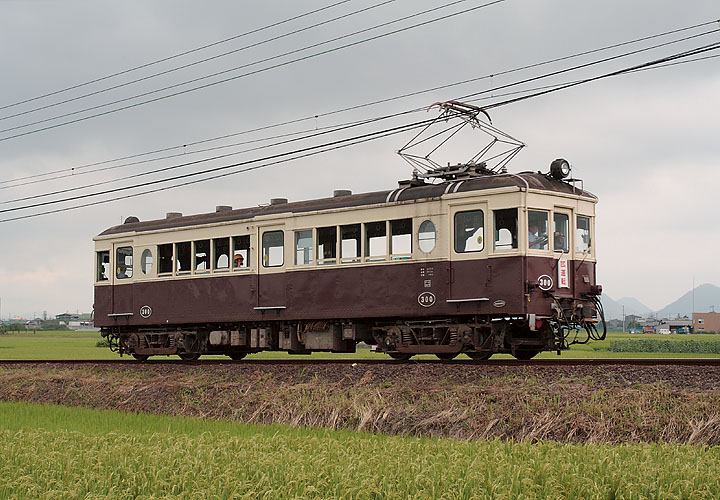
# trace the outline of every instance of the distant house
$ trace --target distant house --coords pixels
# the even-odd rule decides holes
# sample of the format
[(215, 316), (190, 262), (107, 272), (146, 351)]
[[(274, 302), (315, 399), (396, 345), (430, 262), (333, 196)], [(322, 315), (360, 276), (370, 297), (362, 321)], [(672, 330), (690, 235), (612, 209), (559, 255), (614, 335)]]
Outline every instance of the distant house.
[(67, 313), (63, 313), (55, 316), (55, 319), (62, 322), (66, 324), (68, 324), (72, 321), (79, 321), (80, 319), (80, 315), (78, 314)]
[(716, 313), (693, 313), (693, 317), (692, 324), (694, 333), (720, 333), (720, 313)]

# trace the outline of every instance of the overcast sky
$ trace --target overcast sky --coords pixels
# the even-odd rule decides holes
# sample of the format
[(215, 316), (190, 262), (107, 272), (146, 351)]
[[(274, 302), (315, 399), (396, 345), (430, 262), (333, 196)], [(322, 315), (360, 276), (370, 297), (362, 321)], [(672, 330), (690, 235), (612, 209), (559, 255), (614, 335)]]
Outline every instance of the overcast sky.
[[(191, 151), (324, 127), (406, 111), (625, 52), (719, 28), (716, 24), (643, 43), (503, 75), (504, 71), (720, 18), (717, 1), (637, 1), (507, 0), (450, 18), (324, 54), (317, 53), (490, 2), (468, 1), (331, 43), (322, 42), (449, 3), (441, 0), (395, 0), (362, 13), (144, 81), (37, 111), (33, 110), (277, 37), (382, 2), (378, 0), (351, 0), (318, 13), (133, 72), (20, 105), (10, 105), (255, 30), (339, 2), (335, 0), (294, 2), (86, 1), (0, 0), (0, 108), (0, 155), (0, 182), (168, 148), (166, 155), (185, 152), (186, 156), (122, 167), (127, 161), (102, 164), (119, 168), (21, 186), (0, 183), (0, 210), (21, 206), (8, 200), (99, 182), (265, 144), (261, 142), (195, 154)], [(509, 171), (546, 170), (553, 158), (568, 158), (585, 188), (599, 196), (597, 228), (598, 281), (614, 299), (632, 295), (656, 311), (689, 290), (693, 282), (720, 285), (718, 207), (720, 140), (720, 57), (607, 79), (491, 110), (493, 124), (528, 145), (509, 165)], [(393, 189), (412, 169), (394, 153), (412, 136), (407, 133), (312, 157), (204, 183), (87, 208), (0, 224), (0, 292), (2, 317), (71, 311), (89, 312), (92, 307), (93, 236), (133, 214), (143, 220), (162, 218), (169, 210), (191, 214), (212, 211), (216, 205), (255, 206), (277, 196), (300, 200), (327, 196), (340, 187), (358, 192)], [(526, 85), (524, 89), (589, 77), (719, 41), (718, 32)], [(234, 163), (427, 118), (433, 110), (379, 122), (351, 132), (249, 152), (172, 171), (175, 175)], [(110, 106), (104, 104), (241, 66), (245, 68), (174, 88), (175, 92), (235, 76), (232, 81), (70, 124), (62, 123), (169, 94), (170, 90)], [(324, 115), (340, 109), (488, 75), (495, 77), (346, 112)], [(184, 148), (177, 146), (318, 115), (310, 120)], [(440, 161), (462, 161), (466, 144), (459, 140), (458, 150), (444, 151)], [(156, 175), (95, 187), (96, 191), (160, 178)], [(481, 105), (499, 101), (515, 87), (487, 94)], [(0, 219), (38, 212), (34, 209), (0, 213)], [(60, 126), (15, 138), (9, 136), (55, 125)], [(314, 44), (321, 45), (286, 56), (276, 56)], [(79, 204), (75, 202), (48, 206), (44, 210)], [(77, 175), (99, 167), (75, 169)]]

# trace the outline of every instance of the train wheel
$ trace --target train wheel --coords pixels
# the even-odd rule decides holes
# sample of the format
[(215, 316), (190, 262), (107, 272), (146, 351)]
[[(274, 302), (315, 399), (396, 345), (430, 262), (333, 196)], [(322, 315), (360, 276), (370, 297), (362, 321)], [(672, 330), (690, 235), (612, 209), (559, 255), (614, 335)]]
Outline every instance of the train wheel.
[(527, 348), (522, 349), (517, 349), (515, 352), (514, 357), (519, 360), (529, 360), (536, 356), (541, 350), (539, 349)]
[(139, 361), (146, 361), (149, 357), (149, 355), (136, 354), (132, 354), (133, 358)]
[(201, 354), (197, 353), (182, 353), (184, 354), (179, 354), (179, 357), (184, 361), (195, 361), (199, 359)]
[(491, 352), (466, 352), (467, 356), (474, 360), (479, 361), (487, 360), (494, 354)]
[(413, 355), (408, 353), (400, 353), (394, 352), (396, 353), (388, 353), (393, 359), (401, 361), (409, 360)]
[(455, 358), (458, 354), (459, 353), (437, 353), (436, 356), (441, 360), (445, 361), (449, 361)]
[(248, 354), (246, 353), (231, 353), (227, 355), (233, 360), (242, 360)]

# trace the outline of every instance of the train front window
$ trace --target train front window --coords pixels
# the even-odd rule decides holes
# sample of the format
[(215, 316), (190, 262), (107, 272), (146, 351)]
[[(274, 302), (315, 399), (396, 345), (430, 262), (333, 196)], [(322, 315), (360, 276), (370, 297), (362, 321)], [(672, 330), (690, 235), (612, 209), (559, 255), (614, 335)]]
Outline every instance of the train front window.
[(263, 267), (281, 267), (284, 263), (284, 233), (281, 231), (271, 231), (263, 233), (262, 238), (262, 249)]
[(548, 225), (548, 213), (544, 211), (538, 211), (528, 210), (528, 245), (530, 249), (549, 250)]
[(250, 235), (245, 235), (243, 236), (239, 236), (233, 237), (233, 269), (237, 270), (246, 269), (249, 267), (250, 255)]
[(318, 264), (335, 264), (337, 255), (336, 251), (337, 247), (337, 228), (336, 226), (317, 228), (317, 252)]
[(158, 245), (157, 249), (158, 257), (158, 274), (171, 274), (173, 271), (173, 244), (164, 244)]
[(110, 251), (101, 251), (97, 253), (97, 281), (106, 281), (109, 279), (110, 259)]
[(307, 265), (313, 263), (313, 231), (310, 230), (295, 231), (295, 265)]
[(495, 250), (506, 250), (518, 248), (518, 210), (515, 208), (512, 209), (494, 210), (495, 230), (494, 246)]
[(590, 218), (583, 216), (577, 216), (576, 241), (576, 251), (582, 253), (590, 253), (591, 249), (591, 237)]
[(229, 253), (230, 245), (229, 238), (222, 238), (213, 240), (214, 250), (214, 258), (213, 258), (215, 270), (225, 270), (229, 269), (230, 260), (229, 257)]
[(553, 247), (555, 251), (569, 252), (568, 240), (569, 232), (569, 215), (562, 213), (555, 213), (554, 218)]
[(457, 253), (475, 252), (483, 250), (484, 246), (484, 212), (481, 210), (473, 210), (471, 211), (465, 211), (456, 213), (454, 219), (454, 227), (455, 233), (454, 248)]
[(360, 262), (361, 246), (361, 228), (360, 224), (354, 224), (352, 225), (341, 226), (341, 263)]
[(412, 251), (412, 219), (402, 219), (390, 221), (391, 238), (390, 243), (391, 245), (390, 252), (394, 260), (410, 258)]
[(387, 229), (385, 221), (365, 223), (365, 230), (366, 238), (365, 250), (366, 262), (385, 260), (387, 251)]
[(133, 273), (133, 251), (132, 247), (121, 247), (116, 249), (116, 279), (124, 279), (131, 278)]
[(191, 270), (191, 263), (192, 257), (191, 242), (187, 241), (188, 242), (175, 243), (176, 273), (179, 275), (189, 274)]

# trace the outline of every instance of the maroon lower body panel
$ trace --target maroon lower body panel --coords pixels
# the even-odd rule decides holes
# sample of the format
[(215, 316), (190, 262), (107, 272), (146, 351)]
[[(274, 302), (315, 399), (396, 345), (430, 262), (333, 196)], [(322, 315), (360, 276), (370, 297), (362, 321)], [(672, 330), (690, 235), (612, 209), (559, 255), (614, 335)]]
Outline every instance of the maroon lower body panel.
[[(95, 323), (97, 327), (250, 322), (335, 319), (444, 317), (458, 315), (492, 315), (549, 314), (552, 300), (537, 284), (542, 277), (542, 287), (559, 296), (570, 297), (588, 293), (595, 282), (594, 263), (569, 261), (569, 288), (557, 288), (557, 260), (537, 257), (508, 257), (502, 258), (463, 261), (409, 262), (369, 266), (325, 269), (318, 267), (306, 270), (272, 274), (233, 274), (174, 280), (164, 280), (95, 287)], [(543, 276), (552, 278), (550, 284)]]

